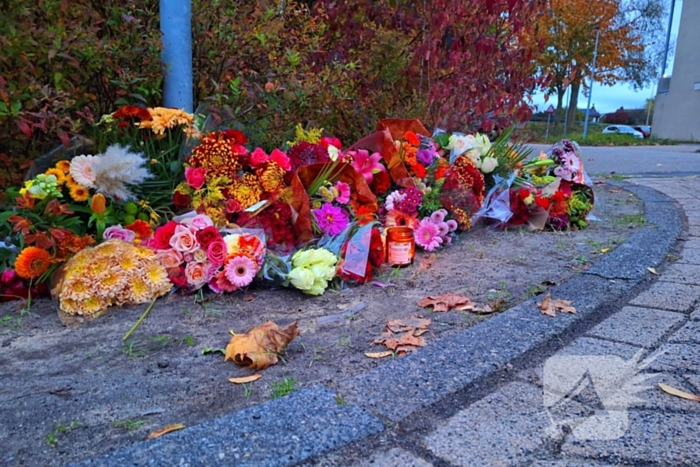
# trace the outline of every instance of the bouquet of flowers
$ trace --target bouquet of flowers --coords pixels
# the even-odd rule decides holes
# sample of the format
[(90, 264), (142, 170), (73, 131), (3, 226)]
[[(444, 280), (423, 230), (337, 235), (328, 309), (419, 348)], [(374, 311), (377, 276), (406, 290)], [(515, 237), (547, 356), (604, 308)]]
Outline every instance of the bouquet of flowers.
[(97, 316), (113, 305), (130, 305), (150, 302), (168, 292), (172, 286), (165, 269), (159, 262), (156, 255), (151, 249), (114, 239), (91, 248), (84, 249), (71, 258), (57, 274), (56, 281), (51, 294), (58, 299), (60, 310), (70, 315), (83, 315), (91, 318)]
[(158, 259), (165, 269), (170, 280), (177, 286), (190, 292), (200, 290), (206, 283), (215, 293), (232, 292), (250, 284), (263, 263), (265, 248), (263, 241), (257, 236), (249, 233), (231, 233), (223, 237), (208, 215), (198, 214), (191, 217), (183, 217), (180, 222), (173, 220), (156, 229), (153, 238), (143, 243), (155, 250)]
[(317, 248), (313, 249), (306, 249), (296, 252), (292, 257), (292, 267), (288, 275), (288, 280), (291, 285), (305, 293), (311, 295), (320, 295), (324, 293), (330, 281), (335, 277), (336, 271), (337, 256), (330, 251), (324, 248)]

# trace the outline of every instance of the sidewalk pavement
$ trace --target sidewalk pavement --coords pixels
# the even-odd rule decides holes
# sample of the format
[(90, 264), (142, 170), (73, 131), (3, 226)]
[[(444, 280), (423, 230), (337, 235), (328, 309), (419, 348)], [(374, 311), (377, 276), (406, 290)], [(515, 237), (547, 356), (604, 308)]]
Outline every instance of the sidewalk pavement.
[(700, 298), (700, 178), (635, 178), (634, 184), (619, 182), (644, 200), (646, 221), (654, 228), (636, 230), (626, 242), (582, 274), (552, 289), (552, 297), (573, 300), (578, 314), (546, 318), (535, 308), (540, 296), (406, 358), (397, 359), (367, 373), (338, 382), (333, 391), (321, 385), (162, 437), (76, 464), (83, 466), (175, 465), (354, 466), (512, 466), (571, 467), (623, 465), (700, 465), (700, 403), (671, 396), (658, 388), (659, 382), (700, 395), (700, 307), (695, 306)]

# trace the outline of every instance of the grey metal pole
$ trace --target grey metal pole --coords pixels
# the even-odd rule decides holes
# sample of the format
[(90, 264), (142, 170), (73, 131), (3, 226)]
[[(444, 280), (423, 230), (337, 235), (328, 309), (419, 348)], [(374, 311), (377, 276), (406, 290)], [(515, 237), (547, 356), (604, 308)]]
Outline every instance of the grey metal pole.
[(591, 104), (592, 94), (592, 90), (594, 82), (597, 53), (599, 40), (600, 31), (600, 27), (596, 26), (597, 31), (596, 36), (592, 66), (591, 75), (591, 79), (587, 106), (584, 125), (583, 138), (585, 140), (587, 136), (589, 117), (589, 113)]
[(188, 112), (193, 112), (193, 87), (192, 54), (191, 9), (191, 0), (160, 0), (160, 27), (163, 34), (163, 45), (162, 60), (164, 68), (164, 103), (165, 107), (181, 108)]
[(670, 42), (670, 38), (672, 25), (674, 14), (674, 9), (676, 0), (671, 0), (671, 6), (669, 18), (665, 48), (664, 55), (664, 59), (662, 65), (662, 72), (661, 74), (662, 78), (665, 77), (665, 72), (666, 68)]

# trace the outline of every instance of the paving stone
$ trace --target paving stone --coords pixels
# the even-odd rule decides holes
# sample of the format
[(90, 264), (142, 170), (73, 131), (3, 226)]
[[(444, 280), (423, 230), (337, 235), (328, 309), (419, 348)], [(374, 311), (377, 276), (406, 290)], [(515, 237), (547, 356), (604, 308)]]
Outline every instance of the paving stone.
[(592, 462), (594, 463), (576, 461), (562, 460), (555, 460), (553, 461), (536, 461), (528, 466), (531, 467), (611, 467), (615, 465), (613, 464), (602, 463), (596, 462)]
[(685, 249), (700, 249), (700, 238), (690, 237), (689, 238), (681, 243), (681, 244), (684, 248)]
[(689, 317), (690, 321), (700, 321), (700, 307), (696, 307)]
[(688, 211), (686, 211), (686, 217), (690, 226), (700, 226), (700, 216), (695, 213)]
[(656, 371), (679, 374), (686, 373), (700, 373), (700, 345), (688, 344), (673, 344), (669, 343), (661, 346), (658, 351), (661, 355), (656, 358), (648, 367), (649, 371)]
[[(549, 417), (544, 410), (542, 393), (540, 389), (528, 384), (515, 382), (510, 384), (459, 412), (424, 438), (424, 445), (438, 457), (458, 466), (496, 466), (503, 467), (517, 464), (539, 451), (543, 450), (550, 439), (547, 430), (551, 425)], [(583, 409), (574, 403), (568, 403), (567, 410), (578, 414)], [(558, 420), (564, 418), (558, 414), (553, 419)]]
[(687, 312), (697, 299), (700, 298), (700, 287), (691, 285), (659, 281), (654, 284), (647, 290), (629, 302), (630, 305), (646, 306), (650, 308), (663, 309), (674, 311)]
[(676, 263), (664, 270), (659, 279), (661, 281), (678, 283), (687, 284), (700, 285), (700, 267), (692, 264), (680, 264)]
[(684, 380), (689, 382), (692, 387), (692, 388), (689, 392), (693, 393), (694, 394), (700, 394), (700, 375), (692, 374), (684, 374), (683, 376)]
[(330, 449), (336, 449), (357, 440), (383, 430), (384, 426), (380, 420), (369, 413), (357, 407), (339, 405), (333, 392), (322, 386), (315, 386), (308, 389), (199, 424), (151, 441), (139, 442), (107, 454), (75, 464), (82, 467), (143, 466), (231, 466), (290, 466)]
[(595, 336), (647, 347), (651, 347), (661, 339), (667, 331), (680, 322), (685, 320), (685, 316), (679, 313), (636, 307), (626, 307), (592, 329), (588, 334)]
[[(577, 339), (569, 345), (556, 352), (552, 357), (559, 357), (567, 355), (578, 356), (615, 356), (620, 357), (624, 360), (630, 360), (644, 350), (642, 348), (622, 343), (608, 341), (590, 337), (583, 337)], [(518, 375), (518, 378), (531, 384), (542, 387), (544, 364), (521, 371)]]
[[(697, 388), (687, 378), (666, 373), (638, 373), (636, 377), (637, 380), (635, 386), (629, 386), (627, 393), (631, 395), (629, 406), (630, 409), (656, 410), (679, 413), (695, 414), (696, 416), (700, 416), (700, 403), (693, 401), (673, 396), (663, 391), (659, 387), (660, 383), (691, 393), (697, 393)], [(640, 390), (636, 391), (632, 388), (637, 388)]]
[(633, 465), (650, 465), (697, 466), (700, 458), (700, 444), (696, 435), (700, 429), (700, 417), (694, 415), (667, 413), (652, 411), (629, 411), (627, 429), (623, 437), (611, 440), (580, 440), (570, 436), (562, 446), (561, 451), (564, 457), (573, 456), (591, 459), (603, 459), (608, 462), (620, 462)]
[(685, 264), (700, 265), (700, 248), (689, 248), (686, 246), (683, 250), (680, 255), (676, 261), (676, 263), (681, 264)]
[(677, 331), (669, 338), (669, 342), (674, 343), (693, 343), (700, 344), (700, 321), (691, 321)]
[(353, 467), (431, 467), (433, 464), (402, 449), (398, 448), (395, 448), (388, 451), (374, 454), (370, 459), (367, 459), (353, 465)]

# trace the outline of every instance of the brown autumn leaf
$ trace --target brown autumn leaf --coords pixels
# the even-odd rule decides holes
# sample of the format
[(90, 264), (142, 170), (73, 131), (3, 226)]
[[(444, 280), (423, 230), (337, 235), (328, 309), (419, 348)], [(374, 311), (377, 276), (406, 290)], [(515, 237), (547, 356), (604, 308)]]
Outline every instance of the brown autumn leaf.
[(390, 350), (387, 351), (377, 352), (367, 352), (366, 351), (365, 356), (369, 358), (374, 358), (376, 359), (391, 356), (395, 353), (394, 352)]
[(155, 439), (168, 433), (186, 428), (184, 424), (179, 424), (174, 424), (168, 425), (164, 427), (154, 431), (148, 435), (146, 439), (150, 440)]
[(293, 339), (299, 335), (296, 321), (281, 329), (273, 321), (267, 321), (266, 323), (251, 329), (244, 334), (235, 334), (227, 345), (225, 355), (225, 361), (232, 360), (237, 364), (253, 369), (261, 370), (278, 363), (278, 354), (282, 352)]
[(672, 395), (682, 398), (695, 401), (700, 402), (700, 396), (699, 396), (674, 388), (663, 383), (660, 383), (659, 386), (662, 390)]
[(424, 319), (417, 317), (413, 317), (405, 319), (397, 319), (389, 321), (386, 325), (387, 329), (392, 333), (399, 333), (406, 332), (412, 329), (426, 329), (431, 322), (431, 319)]
[(459, 306), (465, 306), (473, 303), (470, 298), (462, 295), (450, 293), (446, 293), (438, 296), (428, 296), (418, 302), (418, 306), (424, 307), (433, 306), (433, 312), (445, 312), (452, 308)]
[(551, 298), (551, 294), (548, 293), (544, 298), (538, 305), (538, 307), (542, 313), (548, 316), (555, 317), (556, 316), (556, 312), (574, 314), (576, 313), (576, 309), (572, 306), (572, 301), (562, 300), (564, 299), (558, 299), (554, 300)]
[(255, 374), (247, 376), (234, 378), (229, 378), (229, 382), (236, 384), (243, 384), (255, 381), (261, 378), (262, 378), (262, 374), (257, 373), (259, 374)]
[(400, 346), (408, 346), (423, 347), (427, 346), (427, 343), (423, 337), (413, 335), (413, 331), (412, 331), (397, 335), (394, 337), (383, 337), (372, 342), (375, 344), (382, 344), (391, 350), (396, 350)]

